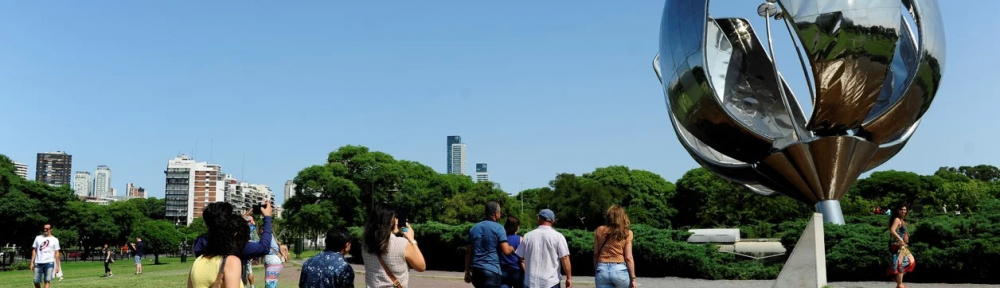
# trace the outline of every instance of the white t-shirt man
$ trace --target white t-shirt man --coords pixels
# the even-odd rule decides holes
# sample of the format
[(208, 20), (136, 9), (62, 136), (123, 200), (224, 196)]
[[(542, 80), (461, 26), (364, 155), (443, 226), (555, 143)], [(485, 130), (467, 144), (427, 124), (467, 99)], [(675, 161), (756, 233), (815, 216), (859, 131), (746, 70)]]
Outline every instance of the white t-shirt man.
[(536, 229), (526, 234), (523, 238), (515, 253), (525, 259), (525, 267), (524, 276), (526, 287), (533, 288), (547, 288), (552, 287), (560, 283), (560, 259), (569, 255), (568, 245), (564, 236), (549, 226), (541, 225)]
[(40, 235), (35, 238), (32, 246), (36, 251), (36, 258), (34, 262), (35, 264), (54, 263), (55, 261), (55, 255), (56, 251), (60, 250), (59, 241), (56, 237), (52, 236), (44, 236)]

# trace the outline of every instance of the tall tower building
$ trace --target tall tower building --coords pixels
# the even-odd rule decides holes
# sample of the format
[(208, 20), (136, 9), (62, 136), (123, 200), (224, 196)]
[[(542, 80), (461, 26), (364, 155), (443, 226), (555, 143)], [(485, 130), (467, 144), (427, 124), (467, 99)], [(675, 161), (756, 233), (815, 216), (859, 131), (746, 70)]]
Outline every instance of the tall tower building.
[(38, 153), (36, 163), (36, 172), (35, 181), (41, 182), (55, 186), (68, 185), (71, 183), (72, 155), (62, 151)]
[(285, 182), (284, 189), (284, 200), (283, 198), (284, 203), (288, 203), (286, 202), (291, 198), (295, 196), (295, 192), (296, 186), (293, 180), (288, 180)]
[(166, 177), (165, 197), (166, 205), (166, 216), (168, 220), (172, 220), (179, 224), (188, 225), (195, 218), (200, 218), (206, 205), (213, 202), (225, 201), (224, 189), (225, 185), (221, 166), (204, 162), (198, 162), (184, 154), (168, 161), (168, 165), (165, 171)]
[(478, 182), (485, 181), (489, 181), (489, 174), (487, 168), (487, 163), (477, 163), (476, 166), (476, 174), (475, 174), (477, 183)]
[(27, 179), (28, 166), (26, 164), (15, 161), (13, 163), (15, 167), (15, 174), (18, 176), (22, 177), (23, 179)]
[(78, 171), (74, 173), (73, 189), (78, 197), (86, 197), (91, 196), (91, 190), (92, 184), (91, 173), (86, 171)]
[(451, 165), (450, 174), (462, 175), (466, 175), (466, 145), (461, 143), (456, 144), (452, 144), (451, 149)]
[(99, 165), (96, 170), (94, 174), (94, 189), (91, 196), (101, 198), (108, 198), (112, 197), (111, 180), (112, 175), (111, 170), (108, 166), (104, 165)]
[(461, 137), (456, 135), (452, 136), (447, 136), (447, 160), (446, 173), (453, 174), (453, 145), (462, 143)]

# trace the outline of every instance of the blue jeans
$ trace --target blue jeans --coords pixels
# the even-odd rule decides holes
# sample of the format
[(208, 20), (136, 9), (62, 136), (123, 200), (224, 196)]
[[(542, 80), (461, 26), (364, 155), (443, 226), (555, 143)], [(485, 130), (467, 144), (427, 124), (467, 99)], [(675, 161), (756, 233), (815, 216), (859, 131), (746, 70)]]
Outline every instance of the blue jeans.
[(34, 284), (40, 284), (44, 281), (45, 283), (49, 283), (52, 279), (54, 274), (55, 263), (35, 263), (34, 272)]
[(472, 283), (475, 288), (501, 288), (501, 275), (494, 272), (479, 268), (471, 268)]
[(501, 288), (522, 288), (524, 281), (524, 272), (518, 268), (502, 267), (501, 272)]
[(598, 288), (624, 288), (629, 287), (631, 279), (626, 265), (622, 263), (598, 263), (595, 276), (595, 286)]

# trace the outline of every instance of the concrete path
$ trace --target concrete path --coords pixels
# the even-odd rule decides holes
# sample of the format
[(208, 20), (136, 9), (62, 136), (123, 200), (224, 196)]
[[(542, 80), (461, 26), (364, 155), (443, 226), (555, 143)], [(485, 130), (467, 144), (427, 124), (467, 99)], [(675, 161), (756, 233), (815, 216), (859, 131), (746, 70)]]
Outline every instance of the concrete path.
[[(669, 278), (639, 278), (637, 282), (639, 287), (673, 287), (696, 288), (771, 288), (774, 282), (773, 280), (703, 280), (667, 277)], [(410, 270), (410, 288), (422, 288), (426, 287), (439, 288), (472, 288), (471, 284), (464, 283), (464, 275), (460, 272), (434, 271), (417, 272)], [(828, 286), (840, 288), (892, 288), (896, 285), (888, 280), (883, 282), (831, 282)], [(281, 284), (287, 283), (292, 287), (297, 285), (302, 261), (294, 260), (282, 272), (279, 279)], [(908, 283), (908, 287), (917, 288), (1000, 288), (1000, 285), (964, 284), (940, 284)], [(594, 287), (594, 278), (590, 276), (574, 278), (574, 287), (589, 288)], [(352, 265), (356, 274), (355, 287), (363, 288), (365, 268), (361, 265)]]

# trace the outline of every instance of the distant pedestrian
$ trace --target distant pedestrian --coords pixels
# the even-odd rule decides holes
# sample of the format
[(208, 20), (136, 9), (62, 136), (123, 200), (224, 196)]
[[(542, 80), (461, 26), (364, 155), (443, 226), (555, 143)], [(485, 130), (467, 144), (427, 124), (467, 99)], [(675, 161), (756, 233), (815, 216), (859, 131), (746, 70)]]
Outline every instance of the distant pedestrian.
[(353, 288), (355, 275), (353, 269), (346, 261), (344, 257), (351, 249), (351, 237), (347, 228), (343, 227), (340, 227), (329, 230), (326, 234), (325, 240), (326, 247), (324, 251), (317, 255), (305, 261), (302, 266), (300, 276), (299, 287), (320, 288)]
[(142, 263), (141, 261), (144, 255), (144, 248), (145, 244), (140, 237), (136, 237), (136, 242), (131, 244), (131, 249), (133, 252), (134, 262), (136, 266), (136, 275), (142, 274)]
[(105, 243), (102, 251), (104, 267), (105, 271), (104, 273), (104, 277), (113, 277), (113, 273), (110, 267), (111, 264), (114, 263), (113, 254), (113, 248), (109, 247), (108, 243)]
[(60, 249), (59, 240), (52, 235), (53, 229), (52, 224), (45, 224), (43, 227), (44, 234), (36, 237), (32, 245), (32, 255), (29, 267), (33, 267), (34, 271), (34, 287), (41, 288), (41, 285), (44, 281), (44, 287), (49, 288), (54, 274), (61, 272), (60, 253)]
[[(513, 253), (501, 257), (501, 288), (522, 288), (524, 281), (524, 271), (525, 266), (524, 259)], [(507, 236), (507, 244), (516, 250), (522, 241), (522, 237), (518, 235), (520, 224), (520, 220), (516, 217), (511, 216), (507, 218), (504, 228)]]
[(905, 218), (908, 213), (908, 207), (905, 205), (900, 205), (894, 211), (889, 220), (890, 226), (890, 250), (891, 254), (890, 261), (891, 265), (888, 270), (888, 275), (893, 276), (898, 288), (906, 288), (903, 284), (903, 277), (907, 272), (912, 272), (915, 266), (915, 258), (908, 247), (908, 232)]
[(636, 287), (635, 265), (632, 250), (633, 233), (630, 229), (630, 221), (624, 209), (618, 205), (613, 205), (607, 211), (605, 217), (605, 224), (597, 228), (594, 233), (594, 252), (595, 284), (597, 288), (617, 288)]
[(560, 287), (560, 278), (559, 269), (561, 264), (566, 276), (566, 288), (572, 288), (572, 275), (567, 242), (564, 236), (552, 227), (556, 220), (553, 211), (544, 208), (537, 214), (538, 228), (526, 234), (515, 253), (524, 259), (525, 265), (525, 288), (541, 288)]
[(366, 221), (362, 241), (362, 255), (365, 268), (365, 281), (367, 288), (408, 288), (408, 274), (410, 267), (417, 272), (423, 272), (426, 268), (425, 260), (414, 239), (414, 230), (407, 224), (402, 229), (403, 238), (395, 235), (400, 228), (394, 210), (378, 204), (370, 213)]
[(465, 262), (465, 279), (467, 283), (472, 283), (475, 288), (501, 288), (501, 279), (500, 254), (509, 255), (515, 249), (509, 245), (504, 227), (497, 222), (501, 217), (501, 205), (497, 202), (491, 201), (485, 204), (484, 220), (478, 223), (470, 229)]

